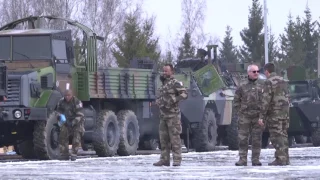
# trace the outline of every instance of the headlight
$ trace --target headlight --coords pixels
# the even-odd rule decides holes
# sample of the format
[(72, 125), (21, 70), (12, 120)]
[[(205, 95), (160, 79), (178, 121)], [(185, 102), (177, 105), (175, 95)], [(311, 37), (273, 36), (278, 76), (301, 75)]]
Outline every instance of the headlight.
[(21, 118), (22, 114), (20, 110), (16, 110), (14, 113), (14, 117), (18, 119)]

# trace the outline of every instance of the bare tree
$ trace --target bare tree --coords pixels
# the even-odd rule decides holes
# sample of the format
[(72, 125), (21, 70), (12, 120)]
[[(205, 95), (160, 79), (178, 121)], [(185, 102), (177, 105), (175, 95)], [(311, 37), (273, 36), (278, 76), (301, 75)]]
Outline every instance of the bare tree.
[(206, 37), (207, 36), (203, 31), (203, 25), (205, 20), (206, 0), (182, 0), (181, 4), (182, 14), (182, 26), (183, 34), (186, 33), (190, 34), (193, 42), (196, 46), (201, 46), (205, 43)]
[[(1, 2), (0, 11), (1, 24), (3, 25), (15, 20), (17, 20), (21, 18), (26, 17), (30, 15), (30, 1), (26, 0), (9, 0), (11, 1), (6, 0), (2, 0)], [(27, 26), (25, 25), (23, 26), (16, 27), (19, 28), (23, 28)]]

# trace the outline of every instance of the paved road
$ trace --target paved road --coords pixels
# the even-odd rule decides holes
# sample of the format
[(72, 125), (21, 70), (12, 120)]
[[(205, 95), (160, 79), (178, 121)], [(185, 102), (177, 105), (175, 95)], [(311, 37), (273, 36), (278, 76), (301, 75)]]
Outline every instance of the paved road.
[[(320, 175), (320, 148), (309, 147), (307, 148), (290, 148), (291, 161), (291, 165), (284, 167), (275, 167), (267, 166), (267, 163), (273, 160), (274, 149), (263, 149), (261, 159), (263, 167), (237, 167), (233, 165), (238, 158), (237, 151), (218, 151), (207, 153), (200, 153), (190, 152), (183, 155), (183, 163), (181, 167), (155, 167), (151, 164), (159, 159), (159, 154), (147, 155), (141, 155), (129, 157), (93, 158), (78, 159), (76, 162), (66, 161), (59, 161), (55, 160), (49, 161), (8, 162), (1, 163), (0, 170), (1, 179), (78, 179), (147, 179), (319, 179)], [(251, 151), (248, 152), (250, 158)]]

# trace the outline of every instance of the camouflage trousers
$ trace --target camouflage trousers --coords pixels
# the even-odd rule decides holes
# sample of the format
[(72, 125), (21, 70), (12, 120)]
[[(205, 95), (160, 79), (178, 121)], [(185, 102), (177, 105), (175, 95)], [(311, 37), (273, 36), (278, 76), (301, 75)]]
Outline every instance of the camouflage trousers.
[(76, 155), (79, 149), (80, 147), (81, 149), (81, 143), (82, 137), (85, 131), (84, 126), (84, 121), (83, 119), (79, 122), (74, 124), (74, 126), (70, 125), (70, 123), (66, 123), (61, 126), (59, 137), (59, 147), (61, 156), (69, 156), (69, 137), (72, 136), (72, 154), (74, 154)]
[(180, 114), (175, 117), (169, 117), (171, 118), (164, 117), (160, 117), (159, 134), (160, 138), (161, 152), (160, 160), (166, 162), (170, 162), (170, 149), (172, 149), (173, 159), (174, 162), (181, 162), (182, 158), (181, 155), (182, 152), (181, 147), (181, 142), (180, 135), (182, 132), (181, 120), (181, 116)]
[(243, 115), (239, 115), (238, 125), (238, 129), (239, 149), (239, 156), (241, 160), (246, 161), (247, 161), (248, 146), (249, 136), (251, 133), (252, 141), (252, 161), (259, 161), (261, 149), (262, 136), (263, 128), (258, 123), (258, 121), (259, 117), (248, 117)]
[(276, 160), (278, 160), (282, 162), (285, 162), (289, 160), (289, 150), (288, 137), (287, 130), (289, 126), (289, 120), (287, 119), (282, 119), (274, 117), (271, 117), (267, 119), (268, 129), (269, 127), (270, 139), (272, 144), (276, 151), (275, 152), (275, 156)]

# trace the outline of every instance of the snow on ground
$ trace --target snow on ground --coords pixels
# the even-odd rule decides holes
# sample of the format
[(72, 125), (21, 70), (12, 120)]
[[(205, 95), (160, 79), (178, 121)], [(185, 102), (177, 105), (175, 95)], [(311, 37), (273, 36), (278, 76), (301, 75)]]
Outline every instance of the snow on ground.
[(262, 167), (252, 167), (250, 159), (251, 157), (251, 151), (249, 151), (247, 167), (237, 167), (233, 165), (238, 159), (238, 151), (218, 151), (207, 153), (198, 153), (192, 152), (183, 154), (183, 159), (182, 166), (178, 167), (155, 167), (151, 164), (159, 160), (159, 155), (142, 155), (127, 157), (95, 158), (78, 159), (77, 161), (57, 161), (59, 160), (45, 161), (11, 162), (0, 163), (0, 175), (1, 179), (28, 179), (32, 180), (39, 179), (91, 179), (89, 180), (98, 179), (247, 179), (245, 180), (254, 179), (319, 179), (320, 173), (320, 148), (309, 147), (311, 148), (294, 148), (290, 149), (291, 162), (291, 166), (267, 166), (267, 163), (273, 161), (274, 149), (266, 149), (262, 150), (261, 157)]

